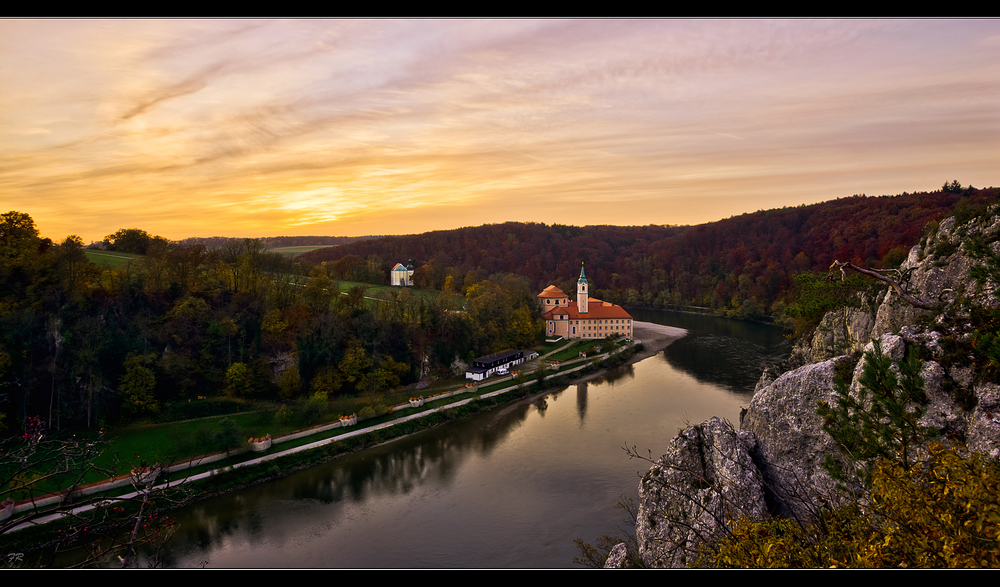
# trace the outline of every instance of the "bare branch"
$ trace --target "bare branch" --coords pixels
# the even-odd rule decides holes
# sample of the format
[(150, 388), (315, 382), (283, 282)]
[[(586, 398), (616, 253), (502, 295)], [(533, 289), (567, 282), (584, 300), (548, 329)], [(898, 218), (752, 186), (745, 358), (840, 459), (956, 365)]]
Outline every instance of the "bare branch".
[[(159, 513), (165, 504), (181, 502), (188, 492), (169, 482), (154, 487), (155, 474), (161, 470), (160, 466), (140, 462), (132, 468), (114, 456), (107, 468), (96, 466), (95, 462), (108, 446), (101, 436), (95, 440), (61, 439), (46, 437), (41, 431), (45, 426), (40, 422), (21, 438), (0, 442), (0, 494), (9, 500), (4, 504), (16, 512), (0, 523), (0, 537), (18, 529), (60, 518), (64, 520), (53, 533), (50, 547), (40, 550), (38, 564), (45, 566), (67, 551), (81, 550), (83, 555), (74, 566), (85, 566), (105, 563), (119, 553), (122, 566), (133, 566), (136, 561), (136, 551), (139, 545), (162, 544), (175, 530), (175, 520)], [(101, 478), (114, 479), (122, 469), (132, 471), (131, 480), (135, 493), (112, 498), (106, 492), (84, 496), (91, 490), (83, 487), (89, 474), (98, 473)], [(50, 494), (52, 486), (64, 488), (56, 494)], [(147, 560), (156, 565), (158, 554)]]
[(830, 267), (831, 271), (834, 267), (840, 268), (842, 279), (846, 277), (845, 272), (845, 268), (849, 268), (888, 284), (892, 287), (898, 296), (910, 304), (918, 308), (929, 310), (933, 310), (943, 307), (944, 303), (936, 303), (927, 301), (917, 298), (906, 292), (900, 283), (874, 270), (861, 268), (850, 262), (841, 262), (835, 260)]

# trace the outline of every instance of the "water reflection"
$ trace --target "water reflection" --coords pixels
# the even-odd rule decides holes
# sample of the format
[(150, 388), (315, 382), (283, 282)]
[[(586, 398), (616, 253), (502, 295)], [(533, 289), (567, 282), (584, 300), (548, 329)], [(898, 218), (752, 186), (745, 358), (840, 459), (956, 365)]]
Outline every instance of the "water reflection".
[(631, 312), (637, 320), (651, 321), (666, 320), (672, 325), (687, 329), (689, 335), (671, 344), (659, 358), (668, 362), (672, 367), (690, 375), (703, 382), (719, 386), (732, 392), (741, 394), (751, 392), (765, 367), (786, 357), (791, 350), (792, 342), (786, 339), (782, 330), (773, 326), (718, 318), (713, 316), (670, 312), (636, 310)]
[(659, 451), (687, 418), (694, 423), (716, 414), (733, 420), (747, 403), (761, 365), (786, 344), (779, 332), (759, 333), (761, 327), (701, 316), (694, 317), (661, 313), (655, 318), (636, 318), (689, 329), (690, 335), (668, 347), (664, 353), (636, 364), (612, 370), (603, 377), (563, 389), (386, 444), (273, 482), (193, 505), (178, 513), (181, 528), (166, 549), (165, 567), (223, 566), (241, 568), (344, 567), (417, 568), (522, 567), (569, 567), (576, 552), (573, 538), (595, 539), (621, 524), (621, 512), (612, 508), (621, 493), (634, 493), (643, 463), (628, 460), (621, 447), (629, 443)]
[[(298, 472), (283, 479), (198, 503), (178, 513), (179, 530), (172, 540), (173, 545), (184, 545), (182, 550), (168, 548), (162, 561), (166, 567), (190, 566), (190, 553), (218, 553), (233, 549), (234, 540), (259, 547), (266, 543), (265, 553), (255, 557), (251, 566), (274, 567), (299, 566), (288, 562), (296, 558), (267, 553), (283, 553), (300, 540), (304, 528), (322, 526), (315, 532), (328, 533), (343, 525), (349, 527), (374, 515), (368, 510), (376, 504), (404, 500), (413, 493), (431, 489), (435, 493), (454, 491), (459, 473), (469, 460), (489, 461), (491, 454), (533, 413), (543, 417), (549, 405), (564, 389), (546, 396), (520, 402), (492, 413), (423, 432), (322, 465)], [(150, 550), (141, 553), (140, 564), (145, 564), (154, 553)], [(355, 538), (363, 540), (367, 534), (351, 530)], [(202, 558), (218, 558), (207, 554)]]
[(585, 420), (587, 409), (587, 402), (588, 386), (587, 382), (582, 382), (577, 385), (576, 403), (577, 411), (581, 425)]

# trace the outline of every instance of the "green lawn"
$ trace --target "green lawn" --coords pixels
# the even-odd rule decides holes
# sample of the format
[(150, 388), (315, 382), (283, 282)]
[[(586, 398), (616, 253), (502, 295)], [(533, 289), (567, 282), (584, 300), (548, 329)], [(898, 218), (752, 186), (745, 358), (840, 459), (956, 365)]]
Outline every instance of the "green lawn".
[(112, 251), (108, 251), (89, 249), (84, 249), (84, 253), (89, 261), (100, 266), (105, 269), (115, 269), (126, 266), (131, 261), (145, 257), (142, 255)]
[[(178, 422), (132, 426), (111, 432), (110, 440), (114, 443), (110, 453), (116, 452), (122, 460), (131, 460), (137, 456), (142, 460), (150, 463), (180, 460), (219, 450), (214, 440), (222, 428), (220, 423), (222, 419), (227, 418), (235, 422), (239, 428), (241, 437), (262, 436), (269, 433), (273, 436), (278, 433), (273, 424), (274, 410), (234, 414), (210, 417)], [(110, 461), (112, 454), (104, 456)], [(286, 433), (292, 430), (280, 432)]]
[(270, 251), (284, 255), (292, 256), (296, 256), (316, 249), (333, 247), (338, 245), (303, 245), (299, 246), (279, 247), (270, 249)]
[(589, 351), (598, 341), (579, 341), (568, 348), (564, 350), (547, 357), (547, 360), (563, 361), (578, 358), (580, 352)]
[(317, 414), (311, 422), (305, 420), (300, 406), (294, 401), (285, 404), (293, 415), (285, 422), (279, 422), (275, 416), (282, 405), (275, 403), (261, 403), (255, 406), (257, 410), (169, 423), (135, 425), (111, 431), (109, 439), (115, 443), (107, 456), (106, 465), (111, 463), (111, 453), (116, 451), (121, 459), (128, 460), (137, 455), (146, 462), (170, 462), (219, 451), (218, 438), (223, 429), (221, 422), (225, 417), (237, 424), (241, 442), (251, 437), (262, 437), (269, 433), (272, 437), (281, 436), (316, 425), (335, 421), (339, 416), (360, 412), (364, 407), (381, 403), (387, 406), (405, 402), (414, 392), (404, 387), (378, 398), (345, 396), (331, 399), (324, 414)]
[[(346, 293), (351, 287), (360, 286), (367, 288), (365, 294), (366, 297), (386, 300), (390, 300), (393, 293), (399, 294), (404, 288), (386, 285), (376, 285), (367, 283), (344, 281), (338, 282), (341, 291)], [(406, 288), (414, 298), (421, 298), (430, 303), (434, 302), (440, 295), (449, 295), (454, 297), (461, 307), (464, 307), (465, 297), (458, 294), (447, 294), (434, 290), (424, 290), (411, 287)]]
[(540, 356), (544, 355), (555, 350), (564, 346), (570, 342), (568, 339), (562, 339), (557, 342), (553, 343), (544, 343), (537, 348), (536, 349)]

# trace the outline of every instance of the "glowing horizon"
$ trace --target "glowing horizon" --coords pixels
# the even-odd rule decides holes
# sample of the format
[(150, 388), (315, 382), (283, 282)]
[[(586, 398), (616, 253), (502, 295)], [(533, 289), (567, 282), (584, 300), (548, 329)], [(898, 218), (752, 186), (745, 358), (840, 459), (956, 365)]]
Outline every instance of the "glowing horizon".
[(408, 234), (508, 221), (572, 224), (699, 224), (761, 209), (808, 204), (857, 194), (882, 195), (935, 190), (948, 180), (983, 188), (995, 184), (1000, 154), (1000, 20), (676, 20), (672, 19), (486, 20), (196, 20), (0, 20), (0, 209), (30, 213), (42, 235), (57, 240), (76, 233), (89, 243), (122, 228), (138, 228), (166, 237)]

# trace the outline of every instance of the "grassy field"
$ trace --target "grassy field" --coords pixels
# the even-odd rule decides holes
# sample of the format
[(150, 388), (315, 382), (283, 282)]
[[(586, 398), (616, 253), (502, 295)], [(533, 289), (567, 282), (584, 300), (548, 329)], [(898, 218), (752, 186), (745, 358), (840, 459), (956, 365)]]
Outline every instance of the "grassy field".
[(270, 249), (270, 251), (284, 255), (292, 256), (296, 256), (316, 249), (333, 247), (338, 245), (304, 245), (300, 246), (280, 247)]
[[(584, 340), (576, 343), (572, 346), (549, 357), (550, 360), (560, 361), (564, 361), (577, 358), (581, 352), (585, 352), (589, 353), (594, 346), (600, 344), (603, 346), (604, 340)], [(608, 347), (603, 350), (607, 351)]]
[[(113, 431), (110, 439), (114, 444), (113, 452), (117, 452), (120, 459), (129, 460), (137, 457), (147, 462), (169, 462), (215, 451), (214, 438), (221, 429), (220, 421), (224, 418), (234, 421), (238, 426), (241, 436), (245, 433), (247, 438), (267, 434), (285, 434), (293, 431), (290, 426), (288, 430), (280, 430), (273, 424), (275, 410), (260, 411), (202, 418), (193, 420), (157, 424), (137, 425)], [(106, 453), (104, 458), (111, 458)]]
[(106, 269), (115, 269), (123, 267), (133, 260), (142, 258), (142, 255), (121, 252), (86, 249), (83, 251), (89, 261)]
[[(373, 298), (381, 300), (392, 300), (392, 293), (399, 293), (403, 288), (395, 286), (381, 285), (375, 285), (366, 283), (343, 281), (338, 281), (341, 292), (345, 293), (353, 287), (360, 286), (367, 288), (365, 295), (368, 298)], [(413, 297), (422, 299), (426, 302), (431, 303), (435, 301), (440, 295), (450, 295), (454, 297), (460, 307), (464, 307), (465, 303), (465, 297), (457, 294), (445, 294), (441, 292), (433, 290), (425, 290), (408, 287), (407, 289)]]
[[(339, 416), (359, 413), (363, 407), (379, 404), (386, 406), (405, 403), (411, 395), (427, 395), (444, 390), (464, 386), (464, 378), (456, 377), (436, 385), (434, 390), (426, 389), (419, 392), (402, 388), (375, 398), (347, 396), (330, 399), (324, 413), (308, 421), (303, 418), (301, 401), (286, 404), (293, 414), (284, 422), (276, 416), (280, 406), (275, 403), (258, 405), (255, 411), (208, 417), (178, 422), (138, 424), (112, 431), (109, 438), (114, 446), (100, 458), (99, 465), (110, 466), (116, 457), (126, 462), (138, 461), (167, 463), (213, 452), (220, 449), (217, 439), (223, 428), (221, 420), (226, 419), (235, 422), (241, 443), (251, 437), (262, 437), (266, 434), (278, 437), (323, 423), (334, 422)], [(316, 441), (315, 437), (307, 437), (301, 441), (282, 445), (283, 449)], [(392, 414), (366, 420), (366, 426), (392, 419)], [(95, 476), (90, 481), (100, 480)]]
[[(115, 269), (126, 265), (130, 259), (143, 258), (143, 255), (122, 252), (85, 249), (84, 251), (89, 261), (107, 269)], [(295, 256), (319, 248), (324, 248), (336, 245), (304, 245), (306, 246), (286, 247), (271, 249), (269, 251), (289, 256)]]

